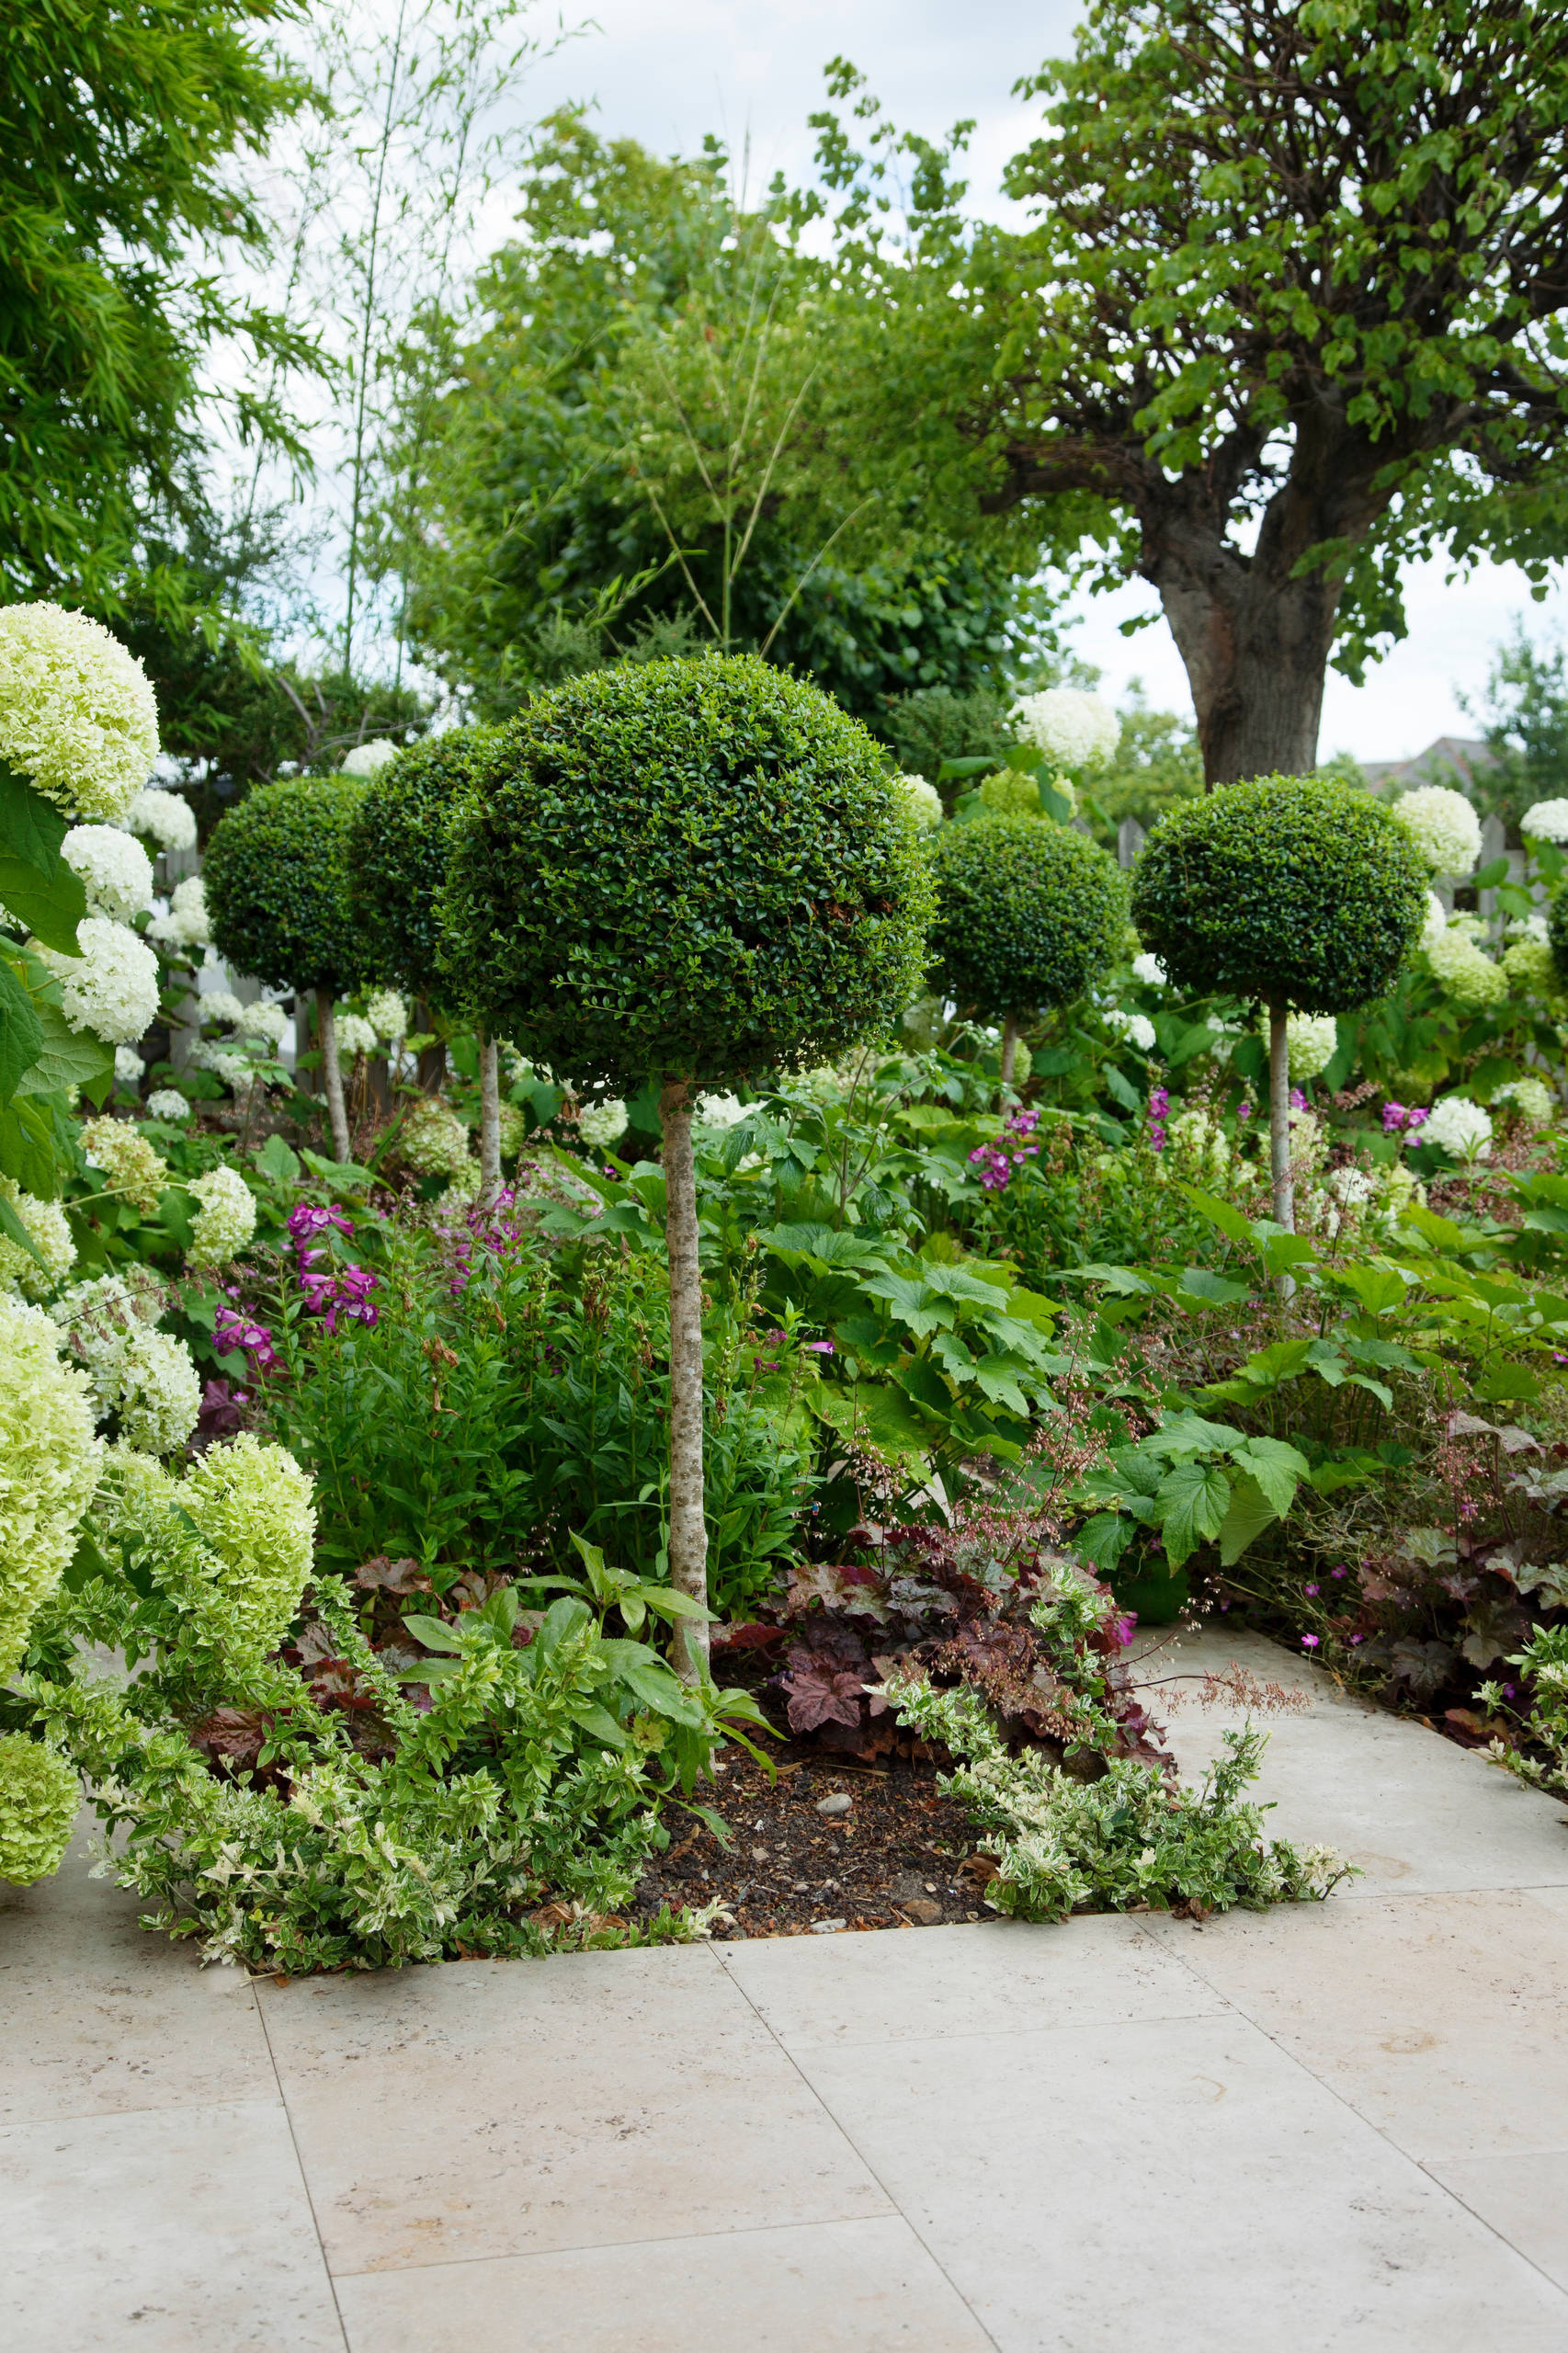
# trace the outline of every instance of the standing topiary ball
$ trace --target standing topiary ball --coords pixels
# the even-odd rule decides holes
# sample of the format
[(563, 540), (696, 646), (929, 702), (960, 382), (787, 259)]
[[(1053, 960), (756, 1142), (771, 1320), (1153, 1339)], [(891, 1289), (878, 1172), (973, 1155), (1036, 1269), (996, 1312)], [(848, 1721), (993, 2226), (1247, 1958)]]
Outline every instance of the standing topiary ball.
[(1127, 886), (1114, 860), (1087, 836), (1047, 820), (996, 815), (943, 828), (934, 847), (940, 909), (930, 938), (939, 983), (964, 1007), (1003, 1023), (1002, 1077), (1011, 1083), (1019, 1022), (1037, 1008), (1060, 1006), (1078, 997), (1114, 960), (1127, 919)]
[(1548, 938), (1553, 970), (1560, 983), (1568, 984), (1568, 887), (1560, 887), (1551, 901), (1548, 919)]
[(1289, 1171), (1288, 1014), (1348, 1012), (1386, 993), (1421, 936), (1427, 914), (1427, 863), (1408, 831), (1386, 808), (1338, 779), (1275, 776), (1231, 785), (1174, 809), (1153, 831), (1133, 870), (1132, 919), (1141, 938), (1178, 986), (1262, 1002), (1270, 1016), (1271, 1128), (1277, 1221), (1293, 1226), (1293, 1200)]
[(349, 892), (352, 827), (365, 786), (347, 778), (290, 779), (254, 789), (215, 828), (205, 856), (203, 880), (213, 943), (233, 971), (254, 976), (275, 987), (315, 992), (327, 1100), (335, 1157), (348, 1160), (349, 1143), (336, 1044), (334, 1000), (366, 977), (365, 951)]
[[(700, 1297), (690, 1122), (693, 1097), (703, 1086), (724, 1088), (764, 1070), (834, 1062), (868, 1035), (892, 1031), (920, 982), (934, 885), (905, 794), (868, 732), (818, 690), (753, 655), (653, 662), (580, 677), (540, 699), (501, 733), (483, 782), (459, 808), (443, 902), (444, 966), (461, 998), (536, 1062), (628, 1096), (650, 1077), (661, 1082), (671, 1305), (670, 1568), (674, 1585), (699, 1603), (706, 1592), (702, 1474)], [(676, 1664), (693, 1664), (677, 1624)]]

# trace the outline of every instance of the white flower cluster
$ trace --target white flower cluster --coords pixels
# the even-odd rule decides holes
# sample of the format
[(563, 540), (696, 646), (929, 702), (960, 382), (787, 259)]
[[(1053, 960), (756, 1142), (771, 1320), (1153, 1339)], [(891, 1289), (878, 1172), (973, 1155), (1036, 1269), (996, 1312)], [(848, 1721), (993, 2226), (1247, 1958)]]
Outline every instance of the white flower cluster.
[(256, 1070), (249, 1058), (231, 1042), (223, 1043), (197, 1039), (190, 1045), (187, 1055), (188, 1067), (205, 1070), (216, 1076), (236, 1096), (248, 1094), (256, 1080)]
[(1471, 1099), (1457, 1094), (1439, 1098), (1418, 1134), (1423, 1145), (1437, 1145), (1452, 1157), (1468, 1163), (1490, 1157), (1493, 1123), (1487, 1112)]
[(370, 778), (397, 756), (401, 746), (387, 739), (374, 739), (352, 747), (345, 756), (342, 765), (342, 774), (355, 778)]
[(704, 1094), (698, 1098), (693, 1114), (694, 1123), (711, 1130), (728, 1130), (749, 1116), (748, 1108), (732, 1093), (722, 1095)]
[(1520, 821), (1520, 833), (1528, 839), (1544, 840), (1558, 843), (1568, 843), (1568, 799), (1559, 798), (1538, 801), (1526, 811)]
[(121, 1044), (116, 1047), (114, 1067), (116, 1084), (126, 1088), (139, 1088), (146, 1067), (145, 1062), (132, 1045)]
[(939, 793), (925, 778), (917, 774), (903, 773), (895, 779), (903, 790), (909, 809), (917, 825), (923, 830), (930, 830), (940, 824), (943, 818), (943, 806)]
[(101, 624), (51, 604), (38, 603), (0, 609), (0, 757), (28, 779), (37, 790), (75, 818), (118, 823), (151, 772), (158, 749), (155, 699), (142, 666)]
[(1450, 788), (1430, 785), (1407, 792), (1392, 804), (1392, 813), (1405, 825), (1421, 853), (1436, 874), (1467, 875), (1477, 863), (1481, 849), (1481, 821), (1474, 808), (1463, 794)]
[(1547, 1085), (1537, 1077), (1527, 1075), (1496, 1088), (1494, 1101), (1514, 1106), (1523, 1117), (1536, 1126), (1546, 1126), (1552, 1118), (1555, 1108), (1555, 1098)]
[(1161, 960), (1149, 951), (1142, 951), (1133, 958), (1131, 969), (1134, 978), (1144, 984), (1163, 988), (1168, 984), (1168, 976)]
[(1098, 767), (1108, 763), (1120, 740), (1120, 723), (1109, 707), (1096, 694), (1061, 687), (1020, 699), (1010, 716), (1023, 739), (1043, 754), (1056, 767), (1070, 770)]
[(408, 1010), (403, 999), (396, 991), (387, 988), (373, 992), (367, 1002), (367, 1017), (381, 1038), (394, 1044), (407, 1035), (409, 1027)]
[(57, 1583), (75, 1549), (77, 1528), (97, 1487), (102, 1450), (95, 1437), (88, 1382), (81, 1372), (60, 1362), (57, 1333), (40, 1312), (0, 1296), (0, 1680), (13, 1674), (24, 1652), (30, 1620)]
[(157, 1016), (159, 995), (158, 958), (135, 931), (103, 915), (88, 915), (78, 925), (79, 955), (74, 957), (32, 941), (32, 950), (62, 983), (62, 1008), (69, 1025), (109, 1043), (132, 1043), (142, 1038)]
[(588, 1105), (580, 1111), (578, 1119), (579, 1131), (585, 1140), (597, 1150), (607, 1151), (623, 1136), (629, 1125), (629, 1113), (625, 1102), (619, 1098), (608, 1098), (600, 1102)]
[(1512, 918), (1506, 926), (1506, 936), (1509, 941), (1528, 940), (1547, 945), (1550, 938), (1549, 917), (1544, 910), (1538, 909), (1524, 916)]
[[(1309, 1081), (1320, 1075), (1332, 1060), (1338, 1045), (1337, 1025), (1334, 1017), (1294, 1012), (1286, 1017), (1289, 1076), (1295, 1081)], [(1268, 1036), (1266, 1019), (1262, 1034)]]
[(405, 1116), (399, 1139), (402, 1156), (418, 1174), (456, 1176), (470, 1165), (469, 1130), (447, 1105), (431, 1097), (415, 1103)]
[(499, 1150), (503, 1159), (515, 1159), (522, 1147), (527, 1134), (527, 1117), (523, 1108), (503, 1098), (497, 1108), (497, 1128)]
[(1512, 940), (1505, 949), (1499, 963), (1510, 987), (1525, 995), (1549, 999), (1559, 994), (1560, 981), (1551, 949), (1546, 941), (1532, 935)]
[(169, 1180), (165, 1165), (134, 1124), (105, 1115), (84, 1124), (80, 1133), (81, 1147), (89, 1165), (101, 1169), (108, 1181), (108, 1188), (126, 1199), (144, 1215), (153, 1214)]
[(168, 947), (187, 949), (207, 947), (211, 938), (202, 878), (193, 875), (175, 885), (168, 912), (155, 915), (148, 927), (148, 936)]
[(176, 791), (150, 786), (135, 794), (124, 821), (131, 831), (152, 839), (160, 852), (183, 851), (196, 847), (198, 830), (195, 813), (187, 801)]
[(155, 1318), (164, 1302), (158, 1286), (144, 1279), (135, 1284), (112, 1275), (78, 1287), (59, 1302), (51, 1313), (67, 1336), (72, 1352), (85, 1365), (103, 1415), (118, 1415), (121, 1441), (142, 1453), (164, 1454), (184, 1445), (194, 1429), (200, 1409), (201, 1381), (186, 1345), (156, 1328)]
[(1428, 891), (1426, 919), (1417, 944), (1423, 952), (1429, 950), (1433, 944), (1445, 937), (1449, 925), (1449, 913), (1442, 902), (1434, 892)]
[(351, 1062), (360, 1056), (370, 1056), (378, 1052), (381, 1041), (374, 1023), (367, 1017), (342, 1008), (335, 1008), (335, 1022), (339, 1056), (343, 1062)]
[(0, 1174), (0, 1190), (31, 1240), (40, 1256), (36, 1257), (5, 1234), (0, 1233), (0, 1284), (15, 1285), (29, 1297), (40, 1298), (65, 1277), (75, 1259), (75, 1247), (66, 1217), (59, 1202), (40, 1199), (23, 1190), (12, 1177)]
[(237, 1027), (245, 1037), (265, 1041), (275, 1049), (280, 1044), (289, 1026), (290, 1017), (282, 1005), (269, 1000), (259, 1000), (243, 1008), (242, 1017)]
[(1424, 941), (1426, 958), (1432, 973), (1448, 995), (1460, 1003), (1476, 1007), (1503, 1002), (1509, 993), (1508, 973), (1480, 950), (1468, 926), (1461, 922), (1446, 927), (1440, 936)]
[(1156, 1034), (1153, 1024), (1146, 1016), (1117, 1007), (1104, 1008), (1102, 1017), (1107, 1027), (1125, 1038), (1140, 1051), (1147, 1052), (1153, 1050), (1156, 1042)]
[(188, 1257), (192, 1266), (215, 1267), (228, 1263), (250, 1243), (256, 1228), (256, 1200), (236, 1168), (224, 1165), (191, 1180), (187, 1189), (199, 1205), (193, 1222)]
[(131, 835), (117, 827), (97, 824), (72, 827), (61, 844), (61, 855), (83, 882), (88, 912), (124, 923), (150, 904), (153, 895), (153, 868), (146, 852)]
[(165, 1087), (153, 1090), (146, 1098), (144, 1108), (146, 1115), (153, 1120), (183, 1126), (188, 1122), (191, 1107), (186, 1097), (176, 1089)]
[(244, 1019), (245, 1009), (235, 994), (227, 990), (218, 990), (199, 995), (196, 1009), (202, 1023), (212, 1023), (233, 1029), (237, 1029)]

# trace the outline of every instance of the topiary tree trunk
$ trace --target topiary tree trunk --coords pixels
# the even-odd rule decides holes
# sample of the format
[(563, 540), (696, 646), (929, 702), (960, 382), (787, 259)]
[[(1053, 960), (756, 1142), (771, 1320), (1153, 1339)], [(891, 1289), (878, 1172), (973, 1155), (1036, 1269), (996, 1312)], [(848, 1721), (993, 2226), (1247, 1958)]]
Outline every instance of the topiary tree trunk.
[[(669, 1283), (670, 1381), (669, 1575), (672, 1586), (707, 1608), (707, 1540), (704, 1504), (703, 1381), (699, 1248), (691, 1127), (692, 1105), (689, 1080), (678, 1079), (666, 1082), (659, 1098), (666, 1196), (665, 1230)], [(670, 1654), (672, 1665), (684, 1680), (695, 1681), (708, 1663), (708, 1636), (704, 1621), (679, 1620), (674, 1625)]]
[(1010, 1011), (1004, 1017), (1001, 1048), (1000, 1077), (1003, 1086), (1011, 1086), (1013, 1080), (1020, 1027), (1017, 1014)]
[(318, 987), (315, 992), (318, 1033), (321, 1050), (323, 1076), (335, 1160), (341, 1164), (350, 1161), (351, 1151), (336, 1035), (333, 991), (328, 987)]
[(481, 1198), (487, 1204), (493, 1204), (500, 1195), (501, 1182), (498, 1050), (497, 1040), (482, 1027), (478, 1033), (480, 1065), (481, 1115), (480, 1135)]
[(1270, 1150), (1274, 1221), (1287, 1231), (1294, 1232), (1293, 1185), (1290, 1173), (1290, 1093), (1288, 1007), (1280, 1002), (1269, 1004), (1269, 1056)]

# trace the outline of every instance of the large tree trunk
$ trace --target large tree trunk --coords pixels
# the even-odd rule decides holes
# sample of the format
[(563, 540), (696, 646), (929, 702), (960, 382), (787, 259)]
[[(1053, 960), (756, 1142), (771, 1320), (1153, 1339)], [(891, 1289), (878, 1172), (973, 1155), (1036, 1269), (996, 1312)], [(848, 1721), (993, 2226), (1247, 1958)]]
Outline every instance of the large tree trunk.
[[(689, 1085), (683, 1079), (665, 1084), (659, 1099), (666, 1196), (665, 1230), (669, 1280), (670, 1376), (669, 1574), (673, 1586), (706, 1607), (708, 1598), (703, 1449), (703, 1381), (700, 1274)], [(671, 1664), (685, 1681), (695, 1681), (707, 1663), (709, 1636), (703, 1620), (676, 1620), (671, 1639)]]
[(482, 1029), (478, 1033), (480, 1054), (481, 1120), (480, 1131), (481, 1197), (486, 1206), (494, 1205), (501, 1191), (501, 1166), (498, 1053), (497, 1041)]
[(332, 989), (318, 987), (315, 993), (318, 1033), (322, 1057), (322, 1069), (335, 1161), (346, 1165), (352, 1157), (338, 1051)]

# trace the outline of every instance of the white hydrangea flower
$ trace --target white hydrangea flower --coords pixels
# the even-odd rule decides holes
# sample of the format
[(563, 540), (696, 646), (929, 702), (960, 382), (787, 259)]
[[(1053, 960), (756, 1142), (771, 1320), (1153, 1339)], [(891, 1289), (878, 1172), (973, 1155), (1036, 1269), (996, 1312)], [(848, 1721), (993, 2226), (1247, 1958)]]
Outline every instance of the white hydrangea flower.
[(342, 764), (342, 773), (349, 777), (367, 778), (373, 776), (398, 756), (401, 746), (387, 739), (374, 739), (350, 748)]
[(210, 1072), (235, 1095), (246, 1095), (257, 1080), (256, 1067), (245, 1054), (231, 1046), (198, 1039), (191, 1043), (187, 1057), (188, 1066)]
[(1549, 1123), (1554, 1114), (1555, 1101), (1551, 1090), (1543, 1081), (1534, 1076), (1527, 1075), (1505, 1085), (1495, 1091), (1494, 1101), (1511, 1104), (1528, 1120), (1535, 1125), (1543, 1126)]
[(62, 983), (62, 1006), (68, 1024), (77, 1031), (87, 1031), (108, 1043), (135, 1043), (157, 1017), (160, 974), (155, 953), (135, 931), (105, 916), (88, 915), (78, 926), (79, 956), (72, 957), (31, 941), (32, 950)]
[(244, 1037), (263, 1040), (276, 1048), (280, 1043), (289, 1025), (290, 1017), (282, 1006), (271, 1001), (261, 1000), (243, 1007), (237, 1027)]
[(86, 1351), (115, 1331), (138, 1324), (153, 1329), (168, 1303), (166, 1291), (150, 1269), (133, 1263), (121, 1274), (108, 1274), (74, 1284), (51, 1303), (47, 1313), (71, 1347), (73, 1354), (85, 1359)]
[(115, 1080), (118, 1085), (130, 1088), (139, 1087), (146, 1068), (144, 1060), (131, 1044), (119, 1044), (115, 1050)]
[(1568, 799), (1557, 798), (1539, 801), (1527, 810), (1520, 821), (1520, 833), (1527, 838), (1568, 844)]
[(1457, 1094), (1440, 1097), (1419, 1131), (1420, 1143), (1437, 1145), (1457, 1160), (1471, 1162), (1490, 1157), (1493, 1123), (1486, 1110), (1471, 1099)]
[(244, 1017), (245, 1009), (235, 994), (227, 990), (216, 990), (199, 995), (197, 1003), (197, 1010), (202, 1022), (221, 1025), (232, 1030), (238, 1028)]
[(7, 1200), (44, 1262), (40, 1267), (38, 1259), (4, 1233), (0, 1233), (0, 1284), (14, 1285), (30, 1298), (40, 1299), (68, 1274), (75, 1259), (75, 1246), (65, 1213), (59, 1202), (40, 1199), (21, 1189), (14, 1179), (0, 1174), (0, 1195)]
[(149, 1217), (155, 1211), (168, 1182), (167, 1167), (135, 1123), (106, 1115), (84, 1123), (80, 1131), (80, 1144), (88, 1165), (103, 1171), (110, 1188)]
[(1163, 988), (1168, 984), (1168, 976), (1161, 960), (1152, 953), (1144, 950), (1133, 958), (1131, 969), (1134, 978), (1144, 984)]
[(1099, 696), (1080, 689), (1059, 688), (1020, 699), (1010, 715), (1022, 738), (1063, 770), (1098, 767), (1109, 761), (1119, 741), (1120, 724), (1116, 715)]
[(209, 1448), (180, 1483), (175, 1495), (226, 1572), (220, 1581), (224, 1636), (232, 1646), (237, 1633), (241, 1655), (257, 1661), (278, 1644), (297, 1611), (312, 1563), (316, 1523), (312, 1481), (288, 1449), (244, 1433), (226, 1444)]
[(153, 896), (153, 867), (144, 848), (127, 833), (111, 825), (95, 824), (73, 827), (62, 840), (61, 855), (83, 882), (89, 912), (123, 922), (150, 905)]
[(153, 1320), (165, 1302), (156, 1283), (108, 1277), (78, 1287), (55, 1307), (55, 1319), (63, 1327), (73, 1355), (85, 1365), (102, 1415), (119, 1415), (122, 1443), (146, 1454), (165, 1454), (184, 1444), (194, 1429), (200, 1407), (201, 1385), (195, 1363), (184, 1344), (156, 1328)]
[[(447, 1105), (431, 1097), (416, 1102), (406, 1113), (398, 1141), (403, 1158), (419, 1174), (455, 1176), (470, 1168), (469, 1130)], [(477, 1185), (477, 1166), (473, 1179)]]
[(1373, 1178), (1368, 1172), (1354, 1165), (1344, 1165), (1333, 1171), (1328, 1178), (1328, 1188), (1345, 1209), (1361, 1208), (1376, 1197), (1378, 1188)]
[(1152, 1051), (1157, 1040), (1153, 1024), (1145, 1015), (1111, 1006), (1103, 1011), (1102, 1017), (1108, 1027), (1126, 1038), (1139, 1051), (1146, 1052)]
[(339, 1008), (335, 1010), (335, 1029), (340, 1060), (350, 1062), (361, 1055), (374, 1055), (379, 1051), (380, 1040), (373, 1021), (350, 1011)]
[(1474, 869), (1481, 853), (1481, 821), (1472, 804), (1460, 791), (1431, 784), (1406, 793), (1392, 804), (1393, 814), (1404, 824), (1435, 873), (1463, 875)]
[(625, 1134), (629, 1125), (629, 1113), (625, 1102), (619, 1098), (608, 1098), (603, 1101), (587, 1106), (579, 1113), (578, 1123), (580, 1132), (585, 1141), (597, 1150), (607, 1151)]
[(213, 1267), (226, 1264), (246, 1247), (254, 1236), (257, 1215), (255, 1197), (238, 1171), (231, 1165), (222, 1165), (190, 1181), (187, 1190), (199, 1205), (193, 1222), (188, 1257), (193, 1266)]
[(1434, 976), (1448, 994), (1460, 1003), (1478, 1006), (1504, 1002), (1509, 992), (1509, 973), (1482, 952), (1465, 926), (1449, 926), (1443, 934), (1426, 946), (1426, 961)]
[(153, 1090), (145, 1100), (144, 1110), (149, 1118), (167, 1123), (184, 1125), (187, 1123), (191, 1109), (190, 1102), (177, 1090), (166, 1087)]
[(1426, 919), (1417, 945), (1424, 951), (1429, 951), (1433, 944), (1445, 937), (1449, 926), (1449, 914), (1442, 902), (1434, 892), (1428, 891)]
[(195, 847), (198, 837), (197, 816), (187, 801), (176, 790), (149, 786), (135, 794), (124, 821), (131, 831), (152, 839), (160, 852), (185, 851)]
[(723, 1130), (737, 1124), (748, 1116), (748, 1108), (732, 1092), (722, 1095), (702, 1094), (694, 1108), (694, 1119), (702, 1125), (711, 1129)]
[(60, 1361), (58, 1333), (39, 1311), (0, 1296), (0, 1681), (14, 1674), (26, 1646), (28, 1626), (39, 1607), (55, 1586), (75, 1550), (78, 1526), (97, 1487), (103, 1450), (94, 1433), (89, 1384), (80, 1370)]
[(1545, 910), (1537, 909), (1527, 915), (1513, 918), (1506, 925), (1506, 936), (1510, 942), (1525, 940), (1545, 945), (1550, 942), (1549, 919)]
[(159, 749), (155, 699), (142, 665), (99, 623), (50, 603), (34, 603), (0, 609), (0, 757), (30, 780), (37, 790), (75, 818), (114, 824), (122, 819), (151, 771)]
[(1289, 1076), (1293, 1080), (1307, 1081), (1319, 1076), (1335, 1056), (1338, 1041), (1335, 1017), (1295, 1012), (1287, 1016), (1287, 1031)]
[(1544, 999), (1557, 995), (1560, 984), (1552, 951), (1547, 941), (1533, 936), (1510, 941), (1500, 959), (1500, 967), (1511, 989)]
[(403, 999), (395, 990), (386, 988), (374, 991), (368, 999), (367, 1017), (381, 1038), (394, 1045), (409, 1033), (408, 1009)]
[(168, 912), (155, 915), (148, 927), (148, 936), (166, 945), (187, 949), (205, 948), (211, 939), (202, 877), (197, 876), (185, 879), (175, 886)]
[(917, 774), (903, 773), (896, 779), (903, 792), (908, 805), (917, 825), (923, 830), (930, 830), (940, 824), (943, 819), (943, 806), (939, 793), (925, 778)]

